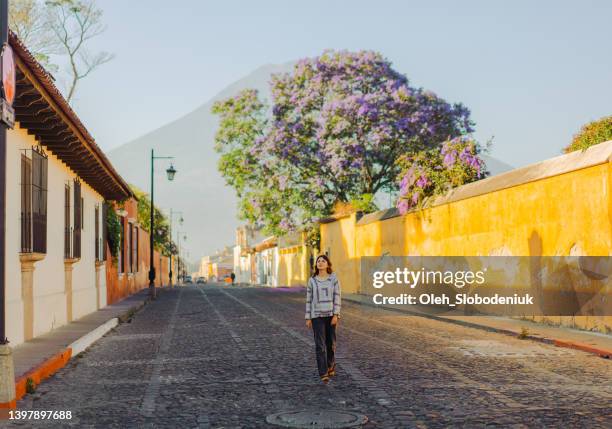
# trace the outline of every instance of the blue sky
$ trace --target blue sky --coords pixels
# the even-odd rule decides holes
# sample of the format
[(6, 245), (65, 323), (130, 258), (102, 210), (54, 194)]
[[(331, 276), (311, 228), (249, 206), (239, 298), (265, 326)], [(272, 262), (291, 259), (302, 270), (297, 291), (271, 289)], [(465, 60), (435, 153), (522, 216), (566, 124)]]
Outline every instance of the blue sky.
[(117, 57), (86, 79), (78, 90), (75, 108), (102, 148), (107, 150), (133, 139), (193, 110), (228, 85), (266, 63), (283, 63), (307, 56), (316, 56), (326, 49), (370, 49), (380, 51), (415, 85), (429, 89), (451, 102), (462, 102), (471, 109), (476, 125), (476, 137), (482, 141), (495, 136), (491, 155), (517, 167), (558, 155), (583, 123), (612, 113), (612, 0), (471, 1), (385, 1), (271, 1), (104, 0), (98, 2), (103, 9), (107, 31), (92, 43), (92, 48), (113, 52)]

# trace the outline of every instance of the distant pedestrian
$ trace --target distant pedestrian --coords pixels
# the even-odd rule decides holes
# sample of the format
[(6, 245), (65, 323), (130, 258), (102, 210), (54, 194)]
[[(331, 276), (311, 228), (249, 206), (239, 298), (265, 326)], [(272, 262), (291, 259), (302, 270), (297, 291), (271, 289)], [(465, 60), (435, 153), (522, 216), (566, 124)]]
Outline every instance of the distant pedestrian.
[(306, 326), (313, 329), (315, 343), (316, 359), (319, 375), (324, 384), (328, 383), (331, 377), (336, 375), (335, 351), (336, 347), (336, 330), (340, 316), (341, 300), (341, 294), (340, 283), (332, 269), (332, 263), (326, 255), (319, 255), (316, 260), (316, 266), (312, 275), (307, 284), (306, 309)]
[(230, 276), (231, 278), (232, 285), (234, 285), (235, 280), (235, 276), (236, 277), (234, 272), (232, 272)]

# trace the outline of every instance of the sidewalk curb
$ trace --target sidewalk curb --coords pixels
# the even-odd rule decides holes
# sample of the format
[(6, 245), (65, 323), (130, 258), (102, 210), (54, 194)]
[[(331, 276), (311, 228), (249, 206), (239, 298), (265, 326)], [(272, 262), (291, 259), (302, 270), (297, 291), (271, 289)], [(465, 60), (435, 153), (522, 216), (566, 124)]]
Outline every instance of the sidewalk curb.
[(146, 299), (127, 308), (122, 314), (107, 321), (93, 330), (84, 335), (53, 356), (43, 361), (15, 380), (16, 401), (22, 399), (27, 392), (28, 379), (32, 380), (31, 382), (34, 388), (39, 385), (42, 381), (48, 378), (67, 365), (69, 361), (84, 351), (110, 331), (120, 324), (126, 321), (130, 313), (134, 313), (140, 310), (151, 300), (147, 297)]
[(341, 299), (354, 303), (376, 308), (382, 308), (389, 311), (393, 311), (410, 315), (428, 318), (430, 319), (486, 331), (491, 332), (499, 333), (515, 337), (552, 345), (559, 347), (570, 348), (593, 354), (606, 359), (612, 359), (612, 350), (603, 349), (577, 342), (531, 335), (523, 335), (519, 332), (507, 329), (499, 328), (481, 324), (448, 318), (438, 316), (409, 310), (390, 307), (383, 305), (379, 305), (345, 296)]
[(73, 342), (68, 347), (71, 351), (72, 356), (75, 356), (82, 352), (92, 345), (95, 342), (104, 336), (108, 332), (119, 324), (119, 319), (116, 317), (109, 320), (92, 331)]

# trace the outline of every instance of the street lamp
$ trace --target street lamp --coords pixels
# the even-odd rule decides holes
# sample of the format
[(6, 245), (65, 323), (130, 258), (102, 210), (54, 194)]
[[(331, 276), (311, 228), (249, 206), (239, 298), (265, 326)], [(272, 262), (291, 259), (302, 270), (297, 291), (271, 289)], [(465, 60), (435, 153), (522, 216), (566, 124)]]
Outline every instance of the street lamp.
[[(179, 222), (180, 225), (182, 225), (184, 221), (182, 214), (182, 212), (178, 211), (173, 211), (172, 207), (170, 210), (170, 239), (172, 242), (172, 240), (173, 219), (176, 214), (180, 215)], [(172, 267), (172, 252), (171, 250), (170, 255), (169, 279), (169, 280), (171, 288), (173, 286), (172, 281), (173, 274)]]
[[(156, 295), (155, 286), (155, 280), (156, 276), (154, 264), (154, 246), (155, 224), (154, 195), (154, 161), (157, 159), (173, 159), (173, 157), (155, 157), (153, 148), (151, 150), (151, 193), (150, 222), (150, 259), (149, 282), (149, 290), (151, 299), (155, 299)], [(172, 164), (166, 171), (168, 180), (173, 181), (176, 171)]]

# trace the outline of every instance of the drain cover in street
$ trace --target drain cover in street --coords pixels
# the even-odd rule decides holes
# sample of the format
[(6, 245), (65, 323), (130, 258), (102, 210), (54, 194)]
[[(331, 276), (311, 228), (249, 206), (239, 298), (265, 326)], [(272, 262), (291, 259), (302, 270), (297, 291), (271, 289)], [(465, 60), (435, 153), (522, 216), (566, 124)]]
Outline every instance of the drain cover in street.
[(348, 411), (329, 410), (315, 411), (301, 410), (303, 411), (294, 411), (284, 412), (270, 415), (265, 419), (268, 423), (284, 427), (297, 428), (346, 428), (353, 427), (365, 424), (369, 419), (364, 415)]

